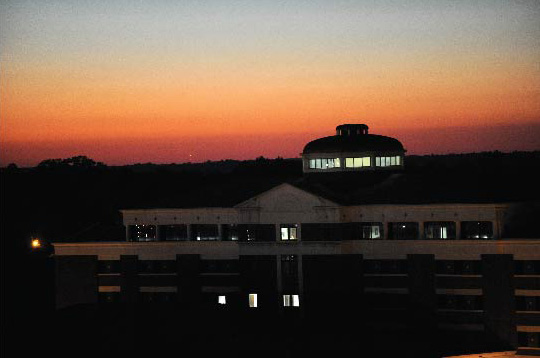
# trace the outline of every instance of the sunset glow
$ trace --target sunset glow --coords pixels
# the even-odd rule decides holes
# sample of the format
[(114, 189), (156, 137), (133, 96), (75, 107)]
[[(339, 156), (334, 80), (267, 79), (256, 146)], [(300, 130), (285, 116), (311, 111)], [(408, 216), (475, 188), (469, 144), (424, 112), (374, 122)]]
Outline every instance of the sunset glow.
[(377, 1), (95, 1), (8, 1), (0, 3), (0, 141), (0, 164), (37, 165), (41, 160), (82, 154), (111, 165), (144, 162), (163, 163), (280, 156), (297, 157), (308, 140), (333, 133), (335, 125), (347, 122), (367, 123), (373, 133), (399, 137), (410, 154), (461, 152), (492, 150), (539, 150), (540, 144), (540, 7), (537, 1), (393, 1)]

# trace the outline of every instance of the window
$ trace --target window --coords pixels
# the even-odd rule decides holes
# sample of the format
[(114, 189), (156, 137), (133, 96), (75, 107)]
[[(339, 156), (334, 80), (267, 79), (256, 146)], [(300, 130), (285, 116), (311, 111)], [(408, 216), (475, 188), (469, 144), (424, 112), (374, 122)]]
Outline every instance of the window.
[(274, 224), (238, 224), (238, 240), (243, 242), (250, 241), (271, 241), (276, 242), (276, 230)]
[(226, 241), (238, 241), (239, 239), (239, 228), (237, 224), (224, 224), (223, 227), (223, 237), (222, 239)]
[(414, 222), (392, 222), (394, 223), (389, 223), (388, 227), (389, 231), (388, 233), (389, 239), (398, 240), (413, 240), (418, 239), (419, 232), (418, 227), (418, 223)]
[(346, 228), (346, 224), (336, 223), (302, 223), (302, 241), (339, 241), (343, 239), (345, 230)]
[(212, 241), (219, 240), (218, 225), (214, 224), (193, 224), (192, 227), (192, 237), (197, 241)]
[(455, 239), (455, 222), (426, 222), (424, 223), (425, 239)]
[(218, 304), (221, 305), (226, 305), (226, 296), (222, 295), (221, 295), (219, 296), (218, 297)]
[(286, 307), (298, 307), (300, 306), (299, 299), (299, 295), (295, 295), (285, 294), (287, 295), (283, 295), (283, 306)]
[(249, 294), (249, 307), (252, 308), (256, 308), (257, 306), (257, 294)]
[(371, 158), (369, 157), (356, 157), (354, 158), (345, 158), (345, 167), (348, 168), (354, 168), (367, 167), (371, 166)]
[(461, 238), (466, 239), (489, 239), (493, 238), (493, 226), (492, 222), (488, 221), (466, 221), (461, 223)]
[(375, 160), (375, 166), (380, 167), (397, 166), (401, 165), (401, 157), (399, 156), (389, 156), (387, 157), (376, 157)]
[(160, 235), (161, 239), (168, 241), (182, 241), (187, 240), (187, 225), (164, 225), (160, 227)]
[(315, 159), (310, 159), (309, 164), (309, 168), (312, 169), (323, 169), (321, 170), (336, 168), (336, 167), (340, 167), (340, 159), (338, 158), (319, 158)]
[(382, 237), (382, 224), (380, 223), (361, 223), (360, 226), (361, 234), (361, 238), (364, 239), (381, 239)]
[(281, 239), (282, 241), (286, 241), (297, 240), (297, 226), (298, 225), (295, 224), (291, 225), (282, 225), (281, 228)]
[(156, 225), (131, 225), (130, 228), (130, 233), (131, 241), (157, 241), (156, 232)]

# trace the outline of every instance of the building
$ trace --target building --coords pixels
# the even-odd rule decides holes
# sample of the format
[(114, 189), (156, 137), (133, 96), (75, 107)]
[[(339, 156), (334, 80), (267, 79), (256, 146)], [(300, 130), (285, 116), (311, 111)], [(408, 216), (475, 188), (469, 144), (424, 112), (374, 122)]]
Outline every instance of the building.
[(406, 160), (402, 144), (394, 138), (370, 135), (366, 125), (342, 125), (337, 127), (337, 135), (308, 142), (302, 154), (305, 177), (295, 183), (284, 183), (230, 207), (139, 209), (121, 210), (127, 238), (124, 242), (54, 243), (57, 268), (57, 306), (62, 307), (84, 303), (131, 302), (177, 302), (182, 305), (217, 306), (249, 314), (262, 311), (277, 312), (287, 316), (323, 314), (331, 309), (348, 315), (368, 307), (377, 308), (376, 312), (412, 309), (415, 316), (427, 330), (437, 329), (485, 333), (511, 347), (520, 348), (521, 353), (540, 353), (540, 241), (507, 236), (506, 229), (520, 203), (446, 201), (419, 187), (412, 195), (400, 185), (408, 180), (404, 170)]

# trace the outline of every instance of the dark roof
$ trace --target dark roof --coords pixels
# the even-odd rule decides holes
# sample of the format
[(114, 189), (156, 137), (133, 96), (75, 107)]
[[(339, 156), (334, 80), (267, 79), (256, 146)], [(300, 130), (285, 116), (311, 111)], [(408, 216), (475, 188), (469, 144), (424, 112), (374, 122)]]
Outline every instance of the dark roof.
[(303, 153), (328, 153), (351, 152), (374, 151), (404, 151), (404, 148), (402, 144), (399, 140), (389, 137), (379, 135), (367, 134), (361, 135), (353, 135), (349, 136), (339, 135), (325, 137), (309, 142), (304, 148)]

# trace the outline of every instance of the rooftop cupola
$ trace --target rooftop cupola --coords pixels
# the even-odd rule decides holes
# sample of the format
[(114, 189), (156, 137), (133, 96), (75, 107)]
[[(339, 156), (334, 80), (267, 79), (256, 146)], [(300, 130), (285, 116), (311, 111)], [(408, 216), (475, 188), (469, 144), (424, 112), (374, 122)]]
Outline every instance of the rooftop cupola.
[(306, 144), (302, 153), (304, 173), (330, 173), (337, 172), (358, 173), (403, 170), (405, 150), (400, 141), (390, 137), (368, 133), (369, 127), (365, 124), (343, 124), (336, 127), (336, 135), (316, 139)]
[(336, 135), (343, 136), (344, 136), (367, 135), (369, 127), (365, 124), (343, 124), (336, 127)]

